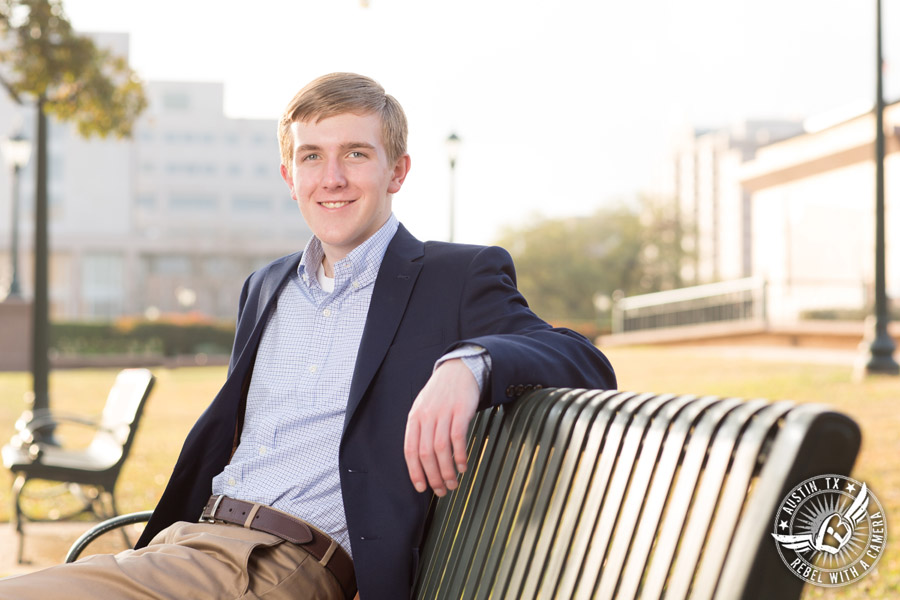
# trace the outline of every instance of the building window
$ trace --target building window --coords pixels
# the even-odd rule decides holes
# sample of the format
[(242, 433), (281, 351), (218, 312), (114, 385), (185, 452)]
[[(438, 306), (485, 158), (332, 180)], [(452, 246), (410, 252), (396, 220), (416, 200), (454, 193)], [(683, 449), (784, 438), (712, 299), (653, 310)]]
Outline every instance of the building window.
[(64, 195), (54, 186), (48, 189), (47, 205), (50, 212), (51, 218), (58, 219), (61, 215), (59, 211), (62, 209), (64, 201)]
[(199, 194), (193, 195), (183, 194), (178, 195), (172, 195), (169, 200), (169, 208), (176, 210), (214, 210), (218, 209), (218, 200), (216, 196)]
[(264, 212), (271, 211), (273, 207), (272, 197), (247, 195), (239, 195), (232, 198), (232, 209), (239, 212)]
[(217, 171), (217, 166), (212, 163), (203, 164), (195, 163), (168, 163), (165, 167), (166, 173), (172, 175), (214, 175)]
[(114, 318), (121, 315), (124, 295), (124, 261), (122, 256), (118, 254), (97, 253), (84, 255), (82, 267), (82, 292), (86, 315), (93, 318), (108, 319)]
[(221, 277), (238, 276), (242, 274), (241, 265), (237, 259), (231, 257), (219, 256), (210, 256), (203, 259), (203, 273), (208, 276), (215, 277)]
[(189, 96), (185, 93), (171, 92), (165, 94), (163, 97), (163, 105), (166, 110), (180, 111), (189, 109), (190, 103)]
[(150, 209), (155, 208), (156, 202), (155, 196), (152, 194), (139, 194), (136, 199), (136, 203), (138, 207)]
[(191, 271), (191, 266), (189, 258), (184, 256), (155, 256), (150, 262), (149, 269), (151, 274), (162, 275), (188, 275)]
[(59, 182), (61, 185), (65, 180), (65, 162), (62, 154), (51, 153), (49, 157), (48, 171), (49, 181), (51, 183)]

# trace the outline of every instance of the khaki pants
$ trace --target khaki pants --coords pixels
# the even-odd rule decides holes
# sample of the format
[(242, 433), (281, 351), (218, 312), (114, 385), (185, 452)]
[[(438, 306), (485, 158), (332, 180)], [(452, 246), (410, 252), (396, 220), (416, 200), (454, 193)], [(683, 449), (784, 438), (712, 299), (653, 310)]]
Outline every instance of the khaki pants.
[(145, 549), (125, 551), (115, 555), (94, 555), (70, 564), (59, 565), (32, 573), (0, 580), (0, 600), (45, 600), (55, 598), (95, 600), (130, 599), (216, 600), (223, 599), (321, 599), (344, 599), (339, 583), (331, 573), (301, 547), (266, 533), (228, 524), (179, 522), (160, 532)]

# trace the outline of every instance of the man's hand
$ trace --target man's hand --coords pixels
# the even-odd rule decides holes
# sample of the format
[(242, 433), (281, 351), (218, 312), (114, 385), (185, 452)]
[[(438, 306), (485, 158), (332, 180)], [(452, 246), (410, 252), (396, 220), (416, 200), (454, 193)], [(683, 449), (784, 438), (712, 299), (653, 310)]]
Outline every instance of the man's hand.
[(480, 393), (475, 377), (461, 359), (451, 359), (441, 364), (432, 375), (415, 400), (408, 417), (404, 446), (404, 452), (411, 480), (417, 491), (424, 492), (429, 485), (440, 498), (457, 487), (457, 472), (461, 473), (466, 470), (466, 439), (469, 425), (477, 409)]

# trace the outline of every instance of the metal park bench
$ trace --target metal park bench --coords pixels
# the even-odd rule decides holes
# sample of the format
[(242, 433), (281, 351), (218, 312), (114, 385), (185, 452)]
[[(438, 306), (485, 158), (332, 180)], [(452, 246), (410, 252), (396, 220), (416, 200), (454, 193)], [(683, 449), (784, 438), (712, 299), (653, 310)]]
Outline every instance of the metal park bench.
[[(145, 404), (154, 383), (154, 377), (147, 369), (125, 369), (117, 375), (99, 420), (47, 411), (39, 412), (19, 420), (16, 425), (17, 431), (10, 443), (2, 448), (3, 464), (15, 477), (13, 486), (14, 520), (19, 539), (18, 561), (22, 562), (24, 538), (23, 522), (66, 519), (88, 511), (101, 519), (118, 514), (114, 492), (119, 473), (129, 454)], [(74, 449), (37, 441), (36, 433), (42, 430), (54, 429), (68, 423), (87, 426), (95, 431), (88, 447)], [(109, 509), (103, 506), (104, 497), (108, 497)]]
[[(643, 394), (613, 391), (560, 389), (533, 391), (511, 406), (482, 411), (475, 419), (469, 441), (469, 464), (457, 491), (434, 502), (415, 587), (416, 596), (423, 599), (678, 598), (797, 598), (804, 585), (780, 560), (770, 533), (778, 506), (792, 485), (821, 474), (849, 474), (860, 445), (860, 431), (852, 420), (823, 406), (728, 398)], [(73, 561), (92, 538), (89, 531), (69, 552)]]

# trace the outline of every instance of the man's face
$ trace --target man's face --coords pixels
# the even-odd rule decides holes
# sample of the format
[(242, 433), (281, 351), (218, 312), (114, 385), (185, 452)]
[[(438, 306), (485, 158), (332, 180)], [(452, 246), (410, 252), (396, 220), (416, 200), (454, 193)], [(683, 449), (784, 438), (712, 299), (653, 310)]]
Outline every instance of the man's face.
[(346, 113), (313, 122), (294, 122), (290, 127), (294, 154), (290, 168), (281, 165), (281, 173), (313, 234), (321, 240), (326, 256), (326, 272), (330, 273), (332, 265), (369, 238), (386, 222), (391, 212), (391, 195), (400, 190), (410, 165), (409, 155), (405, 155), (393, 163), (389, 162), (382, 138), (382, 123), (379, 115)]

